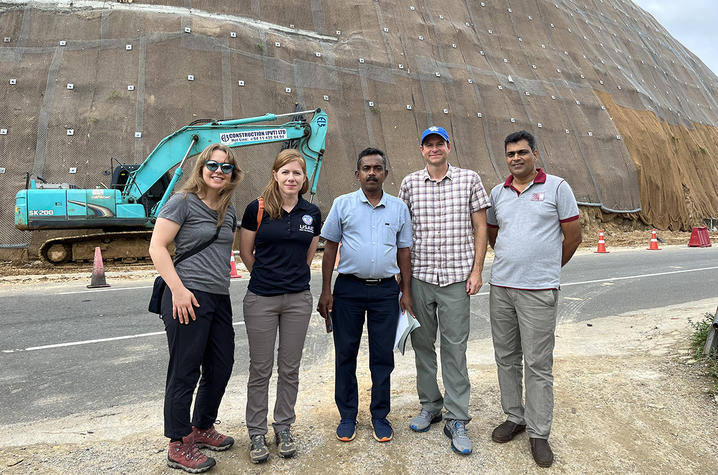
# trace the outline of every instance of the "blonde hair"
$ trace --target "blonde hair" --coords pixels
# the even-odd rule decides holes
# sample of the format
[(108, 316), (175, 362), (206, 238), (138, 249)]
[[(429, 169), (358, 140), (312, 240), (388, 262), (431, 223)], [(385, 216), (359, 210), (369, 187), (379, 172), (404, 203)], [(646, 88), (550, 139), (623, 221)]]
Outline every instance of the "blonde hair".
[[(278, 182), (271, 173), (269, 182), (265, 188), (262, 196), (264, 201), (264, 208), (271, 219), (277, 219), (281, 217), (282, 205), (282, 198), (279, 191)], [(308, 190), (309, 186), (305, 160), (299, 151), (295, 149), (285, 149), (279, 153), (274, 162), (272, 169), (273, 172), (277, 172), (282, 167), (292, 162), (297, 161), (300, 165), (304, 174), (304, 182), (299, 192), (301, 196)]]
[(231, 175), (231, 179), (219, 192), (219, 199), (216, 210), (218, 214), (217, 228), (223, 223), (227, 208), (231, 202), (232, 194), (237, 186), (244, 176), (244, 172), (240, 169), (230, 148), (222, 144), (215, 143), (208, 146), (201, 152), (197, 158), (191, 173), (187, 181), (183, 186), (180, 191), (194, 194), (201, 198), (205, 197), (207, 193), (207, 185), (203, 178), (203, 171), (206, 161), (211, 159), (212, 153), (218, 150), (223, 152), (227, 155), (225, 163), (229, 163), (234, 165)]

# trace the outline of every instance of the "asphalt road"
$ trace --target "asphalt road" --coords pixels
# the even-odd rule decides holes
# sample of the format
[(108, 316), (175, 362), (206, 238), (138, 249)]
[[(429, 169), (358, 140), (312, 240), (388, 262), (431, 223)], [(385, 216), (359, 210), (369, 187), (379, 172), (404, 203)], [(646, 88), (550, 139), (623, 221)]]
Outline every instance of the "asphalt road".
[[(19, 290), (0, 289), (0, 425), (60, 417), (91, 410), (154, 400), (161, 406), (166, 367), (168, 357), (163, 325), (157, 316), (148, 314), (146, 308), (152, 282), (118, 281), (110, 289), (90, 290), (78, 284), (60, 286), (36, 283)], [(714, 297), (718, 300), (718, 247), (706, 248), (668, 248), (661, 251), (621, 251), (608, 254), (578, 254), (563, 270), (559, 321), (581, 321), (643, 309), (661, 307)], [(232, 280), (231, 291), (235, 317), (236, 345), (234, 377), (246, 381), (248, 366), (247, 342), (241, 315), (242, 301), (248, 280)], [(331, 336), (325, 333), (323, 320), (315, 313), (311, 321), (302, 364), (306, 367), (332, 351)], [(489, 337), (488, 308), (488, 289), (485, 285), (480, 293), (472, 298), (472, 339)], [(313, 273), (312, 288), (316, 301), (320, 287), (320, 274)], [(488, 280), (490, 267), (484, 272), (484, 281)]]

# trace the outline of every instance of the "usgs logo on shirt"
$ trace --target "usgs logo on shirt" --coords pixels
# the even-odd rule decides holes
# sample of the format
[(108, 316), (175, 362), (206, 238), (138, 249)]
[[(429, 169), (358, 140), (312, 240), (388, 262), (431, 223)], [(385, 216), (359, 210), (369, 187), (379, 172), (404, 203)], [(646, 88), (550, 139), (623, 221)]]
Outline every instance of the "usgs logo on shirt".
[(313, 218), (309, 215), (305, 215), (301, 218), (304, 224), (300, 224), (299, 229), (299, 231), (303, 231), (313, 233), (314, 231), (313, 222)]

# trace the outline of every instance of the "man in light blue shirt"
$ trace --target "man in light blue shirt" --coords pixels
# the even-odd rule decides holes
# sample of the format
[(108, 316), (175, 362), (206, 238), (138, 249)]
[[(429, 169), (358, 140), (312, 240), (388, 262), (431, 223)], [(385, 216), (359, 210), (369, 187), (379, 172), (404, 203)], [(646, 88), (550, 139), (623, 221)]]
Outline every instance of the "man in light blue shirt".
[[(360, 190), (337, 197), (323, 226), (321, 236), (326, 239), (322, 268), (323, 286), (317, 309), (322, 316), (333, 323), (335, 351), (335, 399), (341, 419), (337, 429), (337, 438), (348, 443), (356, 436), (356, 418), (358, 411), (358, 392), (356, 374), (356, 361), (366, 313), (369, 342), (369, 355), (372, 386), (370, 408), (374, 438), (380, 442), (387, 442), (393, 438), (392, 426), (386, 418), (390, 410), (390, 376), (394, 367), (393, 346), (400, 307), (414, 315), (411, 306), (411, 287), (410, 248), (412, 244), (412, 227), (409, 211), (404, 201), (383, 192), (382, 185), (387, 175), (385, 154), (380, 150), (368, 147), (359, 154), (355, 175), (360, 185)], [(342, 245), (333, 295), (331, 289), (331, 280), (340, 241)], [(399, 300), (399, 286), (395, 276), (400, 273), (402, 296)]]

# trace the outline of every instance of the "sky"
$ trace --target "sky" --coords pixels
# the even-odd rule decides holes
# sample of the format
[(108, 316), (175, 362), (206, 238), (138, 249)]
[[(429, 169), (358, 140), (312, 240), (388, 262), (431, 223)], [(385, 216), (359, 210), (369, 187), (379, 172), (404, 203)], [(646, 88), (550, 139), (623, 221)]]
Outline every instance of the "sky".
[(718, 2), (714, 0), (633, 0), (634, 3), (652, 15), (669, 33), (706, 64), (714, 73), (718, 75), (718, 15)]

